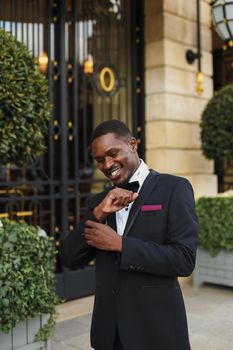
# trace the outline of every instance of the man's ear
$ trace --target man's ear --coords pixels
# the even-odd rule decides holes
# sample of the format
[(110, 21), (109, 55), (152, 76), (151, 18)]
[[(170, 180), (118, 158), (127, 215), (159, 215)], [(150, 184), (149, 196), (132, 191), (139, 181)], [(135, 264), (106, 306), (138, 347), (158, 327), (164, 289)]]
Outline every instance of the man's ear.
[(133, 152), (137, 152), (138, 145), (137, 140), (133, 137), (131, 137), (130, 144), (130, 146)]

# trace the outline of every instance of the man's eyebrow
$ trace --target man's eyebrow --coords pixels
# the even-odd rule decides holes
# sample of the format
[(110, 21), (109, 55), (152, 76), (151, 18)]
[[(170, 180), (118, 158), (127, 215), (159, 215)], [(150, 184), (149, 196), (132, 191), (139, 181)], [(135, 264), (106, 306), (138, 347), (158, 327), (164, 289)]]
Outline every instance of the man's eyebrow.
[(109, 149), (108, 149), (106, 153), (111, 153), (112, 151), (116, 152), (114, 151), (118, 151), (118, 148), (114, 147), (113, 147)]
[[(118, 148), (114, 147), (110, 148), (105, 152), (105, 155), (108, 155), (109, 153), (118, 151)], [(102, 158), (102, 156), (98, 156), (98, 155), (95, 157)]]
[(103, 157), (107, 156), (113, 152), (118, 152), (118, 148), (114, 147), (109, 149), (108, 149), (105, 154), (104, 156), (100, 156), (96, 155), (97, 156), (93, 157), (95, 160), (99, 160), (105, 158)]

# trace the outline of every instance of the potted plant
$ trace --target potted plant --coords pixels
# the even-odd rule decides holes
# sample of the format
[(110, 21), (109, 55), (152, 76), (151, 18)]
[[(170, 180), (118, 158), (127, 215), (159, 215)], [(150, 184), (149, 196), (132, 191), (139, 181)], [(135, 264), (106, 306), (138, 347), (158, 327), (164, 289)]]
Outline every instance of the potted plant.
[(31, 349), (32, 344), (34, 345), (33, 349), (48, 349), (48, 340), (51, 336), (55, 321), (57, 298), (55, 291), (55, 285), (54, 264), (55, 256), (53, 246), (50, 239), (45, 232), (38, 227), (31, 226), (24, 222), (15, 222), (5, 219), (0, 221), (0, 331), (0, 336), (1, 350), (14, 349), (20, 346), (24, 346), (24, 350)]
[(48, 129), (48, 123), (50, 116), (51, 107), (48, 101), (48, 85), (45, 77), (40, 72), (38, 67), (35, 63), (33, 57), (24, 44), (16, 40), (11, 34), (0, 29), (0, 92), (0, 164), (3, 165), (9, 164), (24, 165), (33, 163), (43, 152), (45, 148), (45, 142), (44, 137)]
[[(199, 244), (196, 267), (194, 273), (194, 285), (198, 286), (203, 282), (210, 282), (233, 286), (233, 196), (232, 191), (210, 198), (199, 198), (196, 207), (200, 223)], [(224, 86), (221, 90), (219, 90), (208, 103), (202, 114), (201, 127), (201, 137), (203, 154), (209, 159), (214, 159), (219, 168), (223, 169), (223, 164), (227, 162), (231, 164), (233, 160), (233, 115), (232, 111), (233, 101), (233, 84)]]
[(197, 254), (197, 260), (196, 267), (194, 271), (194, 285), (198, 286), (203, 282), (208, 282), (231, 286), (233, 286), (233, 194), (231, 190), (228, 194), (220, 195), (216, 197), (203, 197), (198, 200), (196, 204), (196, 208), (199, 219), (200, 226), (199, 239), (199, 248)]
[[(10, 349), (49, 349), (49, 340), (55, 320), (55, 306), (58, 300), (55, 294), (54, 257), (54, 249), (50, 238), (46, 236), (44, 231), (36, 227), (31, 226), (23, 222), (15, 222), (7, 220), (0, 220), (0, 338), (1, 350)], [(0, 164), (18, 166), (31, 164), (41, 155), (45, 148), (44, 137), (47, 131), (51, 107), (48, 101), (48, 86), (45, 78), (39, 71), (31, 54), (23, 43), (18, 42), (11, 34), (0, 29), (0, 109)]]
[(233, 168), (233, 115), (232, 111), (233, 101), (233, 84), (228, 84), (218, 91), (208, 103), (202, 114), (201, 127), (201, 141), (203, 154), (209, 159), (214, 159), (216, 168), (218, 174), (219, 186), (219, 191), (224, 192), (224, 177), (227, 171), (231, 171)]
[(209, 159), (220, 160), (233, 160), (233, 115), (232, 111), (233, 101), (233, 83), (225, 86), (216, 93), (208, 103), (204, 110), (202, 114), (201, 127), (201, 138), (202, 148), (203, 154)]

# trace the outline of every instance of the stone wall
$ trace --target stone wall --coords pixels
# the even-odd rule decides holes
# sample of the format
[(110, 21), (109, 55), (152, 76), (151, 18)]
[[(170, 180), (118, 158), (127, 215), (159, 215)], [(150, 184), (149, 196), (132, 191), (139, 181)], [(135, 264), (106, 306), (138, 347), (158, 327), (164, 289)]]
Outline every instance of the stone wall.
[(196, 0), (145, 0), (145, 75), (146, 97), (146, 160), (149, 165), (159, 171), (183, 176), (188, 178), (192, 183), (197, 197), (204, 195), (214, 195), (217, 190), (217, 182), (216, 177), (213, 173), (213, 162), (204, 158), (200, 149), (200, 131), (199, 124), (202, 111), (207, 102), (213, 96), (212, 69), (212, 48), (210, 22), (210, 11), (208, 1), (201, 0), (201, 25), (202, 47), (202, 70), (204, 74), (204, 92), (200, 97), (196, 91), (196, 84), (197, 62), (191, 65), (186, 62), (185, 55), (187, 49), (192, 49), (196, 52)]

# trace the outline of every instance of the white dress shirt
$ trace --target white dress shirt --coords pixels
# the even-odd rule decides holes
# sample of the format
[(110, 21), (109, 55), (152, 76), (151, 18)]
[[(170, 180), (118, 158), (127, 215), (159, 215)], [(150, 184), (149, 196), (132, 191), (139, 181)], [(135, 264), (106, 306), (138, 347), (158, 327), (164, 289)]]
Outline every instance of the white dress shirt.
[[(133, 204), (133, 202), (127, 206), (127, 207), (120, 210), (121, 211), (116, 212), (116, 218), (117, 232), (119, 235), (123, 235), (130, 210)], [(129, 180), (129, 183), (136, 181), (140, 182), (139, 183), (139, 187), (138, 192), (139, 192), (142, 186), (142, 185), (149, 173), (149, 169), (142, 159), (140, 159), (140, 165)]]

